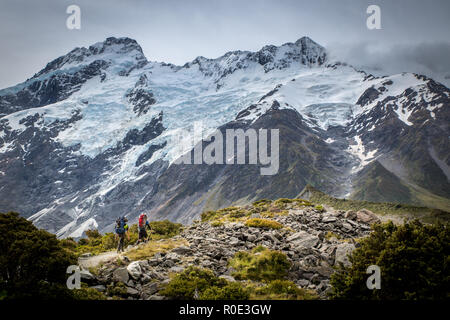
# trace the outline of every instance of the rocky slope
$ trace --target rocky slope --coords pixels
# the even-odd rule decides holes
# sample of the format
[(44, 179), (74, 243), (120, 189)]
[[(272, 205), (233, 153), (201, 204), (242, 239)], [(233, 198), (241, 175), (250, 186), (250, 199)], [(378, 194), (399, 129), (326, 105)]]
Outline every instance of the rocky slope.
[[(378, 78), (345, 64), (329, 61), (325, 49), (306, 36), (294, 42), (276, 46), (266, 46), (257, 52), (231, 51), (216, 59), (200, 57), (182, 66), (147, 61), (137, 41), (127, 38), (110, 38), (86, 48), (78, 48), (54, 60), (31, 78), (16, 86), (0, 90), (0, 211), (16, 210), (39, 226), (62, 237), (80, 237), (87, 228), (110, 231), (117, 216), (126, 215), (133, 222), (141, 211), (148, 211), (153, 219), (167, 218), (188, 224), (204, 210), (248, 203), (263, 198), (294, 197), (309, 183), (333, 196), (376, 201), (392, 201), (450, 209), (449, 89), (429, 78), (407, 73)], [(275, 176), (260, 176), (259, 165), (174, 165), (175, 161), (186, 152), (179, 136), (182, 129), (190, 129), (193, 123), (202, 120), (205, 138), (217, 129), (235, 128), (280, 129), (280, 169)], [(188, 143), (193, 146), (200, 141), (194, 139)]]
[(284, 253), (292, 265), (286, 278), (296, 283), (299, 287), (314, 290), (322, 299), (326, 299), (326, 294), (330, 287), (329, 282), (330, 276), (334, 271), (333, 267), (340, 263), (349, 266), (348, 255), (358, 244), (355, 239), (368, 235), (370, 231), (370, 224), (380, 220), (368, 210), (343, 212), (330, 209), (323, 211), (311, 207), (305, 207), (287, 204), (285, 213), (275, 212), (273, 217), (269, 218), (262, 213), (253, 214), (247, 218), (264, 218), (282, 224), (283, 228), (276, 230), (265, 228), (247, 227), (243, 220), (234, 222), (226, 221), (220, 225), (209, 222), (198, 222), (186, 227), (181, 234), (169, 240), (159, 240), (159, 242), (178, 241), (185, 244), (166, 252), (158, 252), (144, 260), (131, 261), (125, 256), (120, 257), (127, 265), (118, 265), (114, 260), (105, 263), (97, 269), (95, 276), (85, 269), (82, 274), (82, 279), (92, 287), (108, 295), (107, 287), (112, 288), (120, 282), (124, 284), (127, 299), (166, 299), (158, 293), (170, 280), (169, 275), (180, 273), (187, 267), (192, 265), (212, 270), (215, 275), (230, 281), (238, 281), (233, 278), (234, 269), (227, 264), (237, 251), (248, 251), (257, 246), (261, 246)]

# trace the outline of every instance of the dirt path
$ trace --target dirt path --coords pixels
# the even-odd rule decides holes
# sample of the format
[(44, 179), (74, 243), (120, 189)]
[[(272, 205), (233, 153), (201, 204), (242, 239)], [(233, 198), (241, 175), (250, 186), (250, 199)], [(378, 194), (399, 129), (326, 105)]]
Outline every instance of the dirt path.
[(105, 252), (98, 255), (96, 255), (88, 257), (80, 257), (78, 260), (78, 264), (81, 268), (86, 269), (93, 267), (95, 267), (101, 263), (102, 263), (116, 259), (116, 258), (121, 256), (121, 254), (119, 254), (115, 251), (108, 251), (110, 252)]

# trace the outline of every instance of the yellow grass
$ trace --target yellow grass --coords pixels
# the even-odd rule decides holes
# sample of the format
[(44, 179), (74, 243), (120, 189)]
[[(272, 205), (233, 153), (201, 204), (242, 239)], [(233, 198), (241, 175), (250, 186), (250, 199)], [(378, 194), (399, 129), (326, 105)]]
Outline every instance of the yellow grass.
[(184, 245), (190, 245), (185, 239), (179, 239), (175, 240), (171, 239), (164, 239), (155, 241), (150, 241), (146, 244), (138, 248), (134, 249), (127, 252), (127, 257), (132, 260), (141, 260), (151, 258), (155, 253), (160, 252), (165, 252)]

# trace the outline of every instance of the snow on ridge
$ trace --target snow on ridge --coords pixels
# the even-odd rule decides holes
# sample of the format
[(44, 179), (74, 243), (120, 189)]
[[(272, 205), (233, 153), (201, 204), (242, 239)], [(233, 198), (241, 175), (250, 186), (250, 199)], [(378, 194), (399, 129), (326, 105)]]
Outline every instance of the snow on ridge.
[(357, 165), (352, 168), (352, 172), (355, 173), (359, 171), (372, 161), (376, 159), (375, 156), (378, 150), (376, 149), (373, 150), (368, 152), (366, 151), (364, 145), (360, 136), (357, 135), (353, 138), (356, 140), (356, 144), (352, 145), (349, 145), (347, 152), (359, 159), (359, 165)]
[[(315, 67), (303, 69), (297, 69), (295, 75), (287, 81), (281, 82), (277, 91), (273, 94), (264, 100), (267, 104), (261, 106), (258, 112), (269, 108), (274, 100), (278, 101), (282, 108), (288, 106), (296, 110), (306, 119), (308, 124), (312, 127), (319, 127), (325, 130), (330, 126), (340, 125), (345, 126), (352, 119), (354, 114), (359, 112), (360, 107), (355, 103), (365, 90), (372, 85), (372, 81), (364, 81), (364, 75), (350, 67), (344, 66), (339, 66), (339, 68), (333, 68)], [(250, 115), (242, 119), (254, 119), (256, 115)]]
[(408, 120), (412, 112), (412, 110), (410, 110), (401, 106), (398, 107), (394, 109), (399, 119), (400, 120), (404, 123), (409, 126), (413, 125), (413, 123)]
[(98, 225), (97, 221), (93, 218), (90, 218), (78, 225), (77, 224), (77, 220), (75, 220), (68, 224), (57, 232), (57, 237), (65, 236), (66, 237), (79, 238), (83, 236), (83, 234), (86, 230), (93, 229), (97, 229)]

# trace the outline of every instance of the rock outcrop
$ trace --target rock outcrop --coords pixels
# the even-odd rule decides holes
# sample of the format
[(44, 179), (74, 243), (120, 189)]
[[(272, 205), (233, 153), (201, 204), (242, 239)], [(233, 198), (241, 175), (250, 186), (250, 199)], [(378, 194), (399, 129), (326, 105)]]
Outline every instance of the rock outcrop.
[(370, 222), (377, 220), (376, 215), (367, 210), (362, 210), (357, 213), (330, 210), (322, 212), (311, 207), (300, 209), (290, 209), (284, 214), (276, 215), (271, 219), (283, 225), (282, 229), (269, 229), (250, 227), (241, 222), (225, 222), (218, 224), (207, 222), (197, 222), (184, 228), (182, 233), (170, 239), (170, 241), (184, 240), (189, 245), (183, 245), (166, 252), (158, 252), (146, 260), (134, 261), (125, 266), (109, 262), (97, 270), (96, 281), (89, 280), (92, 287), (103, 292), (105, 287), (112, 286), (120, 282), (125, 286), (128, 299), (165, 299), (157, 293), (170, 281), (169, 275), (182, 272), (186, 267), (192, 265), (212, 270), (215, 275), (230, 281), (236, 281), (233, 276), (234, 269), (229, 266), (229, 261), (238, 251), (249, 251), (257, 246), (261, 246), (284, 253), (292, 265), (286, 278), (296, 283), (298, 287), (314, 290), (322, 299), (326, 299), (326, 294), (330, 289), (330, 276), (334, 271), (334, 267), (341, 263), (345, 266), (350, 266), (348, 256), (358, 245), (357, 239), (368, 235), (370, 231)]

